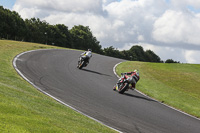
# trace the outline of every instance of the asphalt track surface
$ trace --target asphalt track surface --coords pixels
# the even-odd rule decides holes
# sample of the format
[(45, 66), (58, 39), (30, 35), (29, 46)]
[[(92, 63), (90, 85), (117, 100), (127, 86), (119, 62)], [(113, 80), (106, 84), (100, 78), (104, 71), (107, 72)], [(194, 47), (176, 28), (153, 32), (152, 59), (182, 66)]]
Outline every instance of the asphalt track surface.
[(172, 109), (137, 92), (129, 90), (124, 94), (120, 94), (112, 90), (114, 85), (118, 79), (113, 72), (113, 67), (118, 63), (123, 61), (123, 60), (105, 56), (94, 54), (90, 61), (90, 64), (85, 68), (81, 70), (76, 68), (78, 58), (82, 51), (64, 50), (40, 50), (38, 51), (34, 51), (22, 54), (16, 60), (16, 68), (31, 82), (42, 90), (62, 101), (68, 105), (91, 117), (98, 120), (107, 125), (122, 132), (133, 133), (200, 133), (200, 121), (196, 119)]

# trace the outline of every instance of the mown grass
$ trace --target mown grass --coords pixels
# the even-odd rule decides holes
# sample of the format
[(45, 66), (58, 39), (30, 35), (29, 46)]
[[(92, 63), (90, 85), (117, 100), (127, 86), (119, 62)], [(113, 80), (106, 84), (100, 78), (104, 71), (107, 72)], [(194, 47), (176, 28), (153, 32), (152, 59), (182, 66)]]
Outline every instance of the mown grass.
[(140, 81), (137, 83), (136, 88), (147, 95), (178, 109), (197, 117), (200, 117), (200, 65), (198, 64), (182, 64), (154, 63), (140, 62), (134, 61), (130, 61), (128, 62), (124, 62), (117, 66), (116, 71), (118, 75), (123, 72), (132, 71), (135, 69), (139, 69), (140, 73)]
[(34, 88), (30, 84), (20, 77), (14, 69), (12, 63), (14, 57), (18, 54), (25, 51), (37, 49), (54, 49), (58, 47), (44, 45), (33, 43), (20, 42), (14, 41), (0, 40), (0, 132), (17, 132), (21, 133), (28, 132), (68, 132), (72, 133), (77, 132), (85, 132), (89, 133), (100, 132), (116, 132), (109, 128), (95, 121), (90, 119), (63, 105), (57, 102), (51, 98), (45, 95)]

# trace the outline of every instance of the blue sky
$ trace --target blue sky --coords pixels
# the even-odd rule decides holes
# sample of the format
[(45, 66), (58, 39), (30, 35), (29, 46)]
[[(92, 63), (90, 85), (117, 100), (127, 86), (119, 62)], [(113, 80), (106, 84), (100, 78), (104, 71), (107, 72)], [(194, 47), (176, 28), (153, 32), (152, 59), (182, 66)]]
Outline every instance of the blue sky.
[(192, 6), (187, 6), (188, 9), (196, 13), (199, 13), (200, 12), (200, 8), (195, 8)]
[(14, 5), (16, 0), (0, 0), (0, 5), (1, 5), (5, 8), (12, 9), (12, 8)]

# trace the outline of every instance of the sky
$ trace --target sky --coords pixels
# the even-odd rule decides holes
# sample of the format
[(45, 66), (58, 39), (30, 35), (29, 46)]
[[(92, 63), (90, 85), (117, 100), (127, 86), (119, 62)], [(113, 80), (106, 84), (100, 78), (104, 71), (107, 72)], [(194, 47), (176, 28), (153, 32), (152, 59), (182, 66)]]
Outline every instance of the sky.
[(104, 48), (112, 46), (119, 50), (127, 50), (136, 45), (140, 45), (146, 50), (153, 50), (163, 61), (170, 59), (184, 63), (200, 64), (200, 0), (72, 0), (36, 0), (32, 1), (28, 0), (0, 0), (0, 4), (9, 9), (18, 12), (23, 19), (35, 17), (41, 20), (45, 20), (50, 24), (65, 24), (70, 29), (75, 25), (89, 26), (94, 36), (100, 41), (100, 45)]

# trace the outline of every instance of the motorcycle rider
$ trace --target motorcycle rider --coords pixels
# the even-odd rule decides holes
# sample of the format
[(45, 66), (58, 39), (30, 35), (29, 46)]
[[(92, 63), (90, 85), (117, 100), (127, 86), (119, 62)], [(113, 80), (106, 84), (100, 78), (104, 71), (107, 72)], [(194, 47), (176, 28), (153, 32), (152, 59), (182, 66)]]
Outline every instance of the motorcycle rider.
[[(82, 58), (88, 58), (86, 65), (86, 67), (89, 63), (89, 61), (92, 56), (92, 50), (91, 49), (87, 49), (89, 50), (84, 52), (80, 55), (80, 60), (78, 61), (78, 65), (80, 61)], [(77, 65), (77, 67), (78, 67), (78, 66)]]
[[(136, 68), (133, 72), (121, 73), (121, 75), (125, 75), (126, 78), (129, 84), (131, 84), (131, 86), (132, 87), (128, 88), (134, 90), (137, 82), (138, 82), (140, 78), (139, 76), (139, 72)], [(114, 87), (113, 90), (116, 90), (116, 87)], [(131, 76), (128, 76), (129, 75)]]

